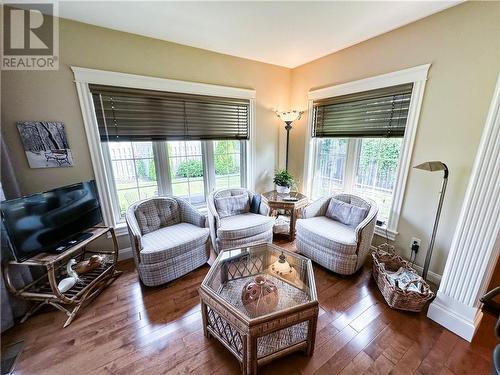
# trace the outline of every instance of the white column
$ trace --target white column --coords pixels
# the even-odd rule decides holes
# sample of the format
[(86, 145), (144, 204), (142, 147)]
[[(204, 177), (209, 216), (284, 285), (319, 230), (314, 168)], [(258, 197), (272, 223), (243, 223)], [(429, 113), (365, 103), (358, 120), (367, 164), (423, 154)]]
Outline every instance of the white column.
[(454, 235), (440, 286), (435, 299), (429, 307), (428, 317), (465, 339), (471, 341), (482, 317), (479, 299), (484, 292), (493, 272), (500, 250), (495, 244), (500, 231), (500, 74), (499, 76), (482, 136), (457, 226)]

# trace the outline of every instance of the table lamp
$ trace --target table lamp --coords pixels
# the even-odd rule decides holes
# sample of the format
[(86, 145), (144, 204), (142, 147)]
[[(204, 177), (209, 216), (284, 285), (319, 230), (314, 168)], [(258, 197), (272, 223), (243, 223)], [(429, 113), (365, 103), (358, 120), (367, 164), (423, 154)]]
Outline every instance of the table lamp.
[(292, 273), (293, 269), (292, 268), (286, 259), (286, 257), (283, 252), (282, 252), (277, 261), (273, 263), (271, 269), (277, 274), (283, 276), (287, 275)]
[(446, 189), (449, 172), (447, 165), (439, 161), (428, 161), (413, 167), (413, 168), (432, 172), (439, 171), (444, 171), (444, 173), (437, 210), (432, 233), (424, 264), (422, 275), (423, 279), (426, 280), (430, 263), (431, 258), (437, 230), (442, 206)]

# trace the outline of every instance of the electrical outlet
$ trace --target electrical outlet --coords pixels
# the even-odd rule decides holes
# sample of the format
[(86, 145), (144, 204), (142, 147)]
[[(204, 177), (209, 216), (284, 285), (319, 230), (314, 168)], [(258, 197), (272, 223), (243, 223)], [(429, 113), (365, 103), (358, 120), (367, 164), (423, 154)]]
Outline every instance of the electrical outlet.
[(418, 245), (418, 246), (420, 250), (421, 243), (421, 239), (414, 237), (411, 238), (410, 246), (410, 250), (415, 243)]

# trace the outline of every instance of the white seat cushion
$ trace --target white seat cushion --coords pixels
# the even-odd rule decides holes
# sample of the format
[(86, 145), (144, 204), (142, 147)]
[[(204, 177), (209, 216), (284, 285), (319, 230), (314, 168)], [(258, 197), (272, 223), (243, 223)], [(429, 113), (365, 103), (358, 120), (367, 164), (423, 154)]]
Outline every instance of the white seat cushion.
[(326, 216), (313, 217), (313, 218), (297, 220), (296, 229), (297, 227), (297, 236), (302, 238), (307, 241), (317, 243), (326, 248), (338, 248), (338, 244), (344, 245), (341, 252), (348, 254), (355, 254), (357, 247), (357, 243), (355, 229), (326, 217)]
[(142, 244), (142, 249), (140, 252), (140, 258), (142, 263), (150, 264), (160, 262), (180, 255), (200, 246), (208, 240), (209, 232), (209, 228), (203, 228), (187, 223), (181, 223), (161, 228), (155, 231), (143, 235), (141, 240)]
[(272, 217), (251, 213), (245, 213), (243, 214), (231, 216), (220, 219), (220, 225), (217, 231), (217, 236), (220, 240), (224, 240), (245, 238), (257, 235), (272, 229), (274, 221)]

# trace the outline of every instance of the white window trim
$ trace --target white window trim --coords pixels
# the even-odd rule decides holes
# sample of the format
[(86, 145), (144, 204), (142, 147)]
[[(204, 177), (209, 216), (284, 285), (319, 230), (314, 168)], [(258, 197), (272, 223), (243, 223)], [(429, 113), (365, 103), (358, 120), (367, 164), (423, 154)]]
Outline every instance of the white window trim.
[(413, 83), (413, 87), (405, 133), (401, 149), (399, 165), (396, 174), (396, 181), (391, 208), (391, 215), (387, 224), (387, 228), (375, 227), (375, 233), (393, 241), (399, 232), (397, 232), (404, 194), (418, 124), (426, 81), (431, 63), (419, 66), (342, 84), (316, 90), (310, 91), (308, 95), (308, 129), (306, 135), (304, 172), (305, 190), (309, 196), (312, 191), (312, 184), (315, 149), (315, 144), (311, 136), (313, 116), (313, 101), (328, 98), (408, 83)]
[(102, 151), (97, 120), (95, 114), (92, 96), (88, 84), (95, 84), (151, 90), (223, 97), (247, 99), (250, 103), (249, 119), (250, 123), (248, 149), (246, 160), (246, 180), (248, 188), (254, 190), (255, 186), (254, 172), (255, 150), (254, 133), (255, 129), (256, 91), (248, 89), (168, 79), (124, 73), (71, 66), (73, 72), (89, 148), (97, 186), (100, 197), (104, 223), (109, 226), (115, 226), (118, 235), (125, 235), (127, 231), (125, 224), (116, 225), (113, 207), (113, 197), (111, 189), (110, 180), (105, 167), (105, 157)]

